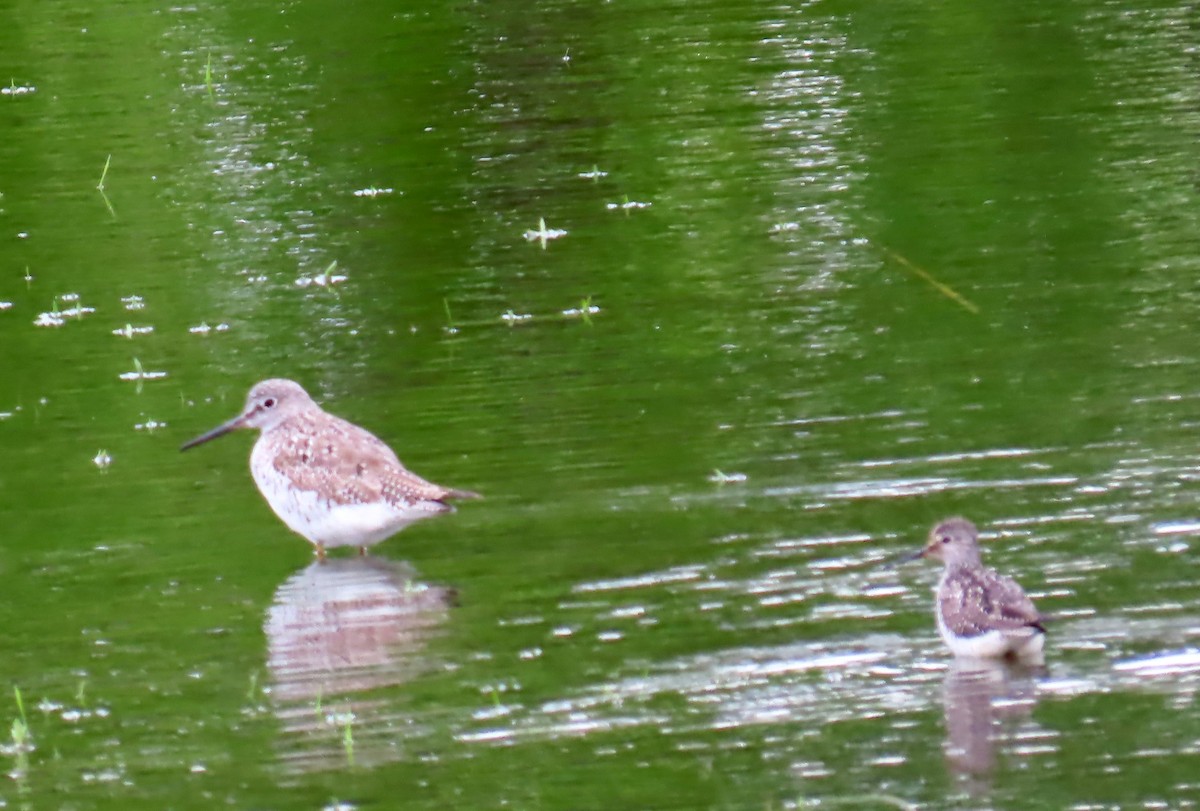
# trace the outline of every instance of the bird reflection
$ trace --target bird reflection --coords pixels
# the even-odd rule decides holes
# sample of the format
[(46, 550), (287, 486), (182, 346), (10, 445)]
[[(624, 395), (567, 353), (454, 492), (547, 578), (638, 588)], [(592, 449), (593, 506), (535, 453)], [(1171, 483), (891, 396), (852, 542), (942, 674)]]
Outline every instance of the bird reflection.
[(944, 704), (946, 731), (946, 757), (950, 769), (982, 787), (996, 766), (996, 744), (1010, 739), (1009, 728), (1013, 721), (1029, 718), (1036, 702), (1036, 687), (1034, 679), (1043, 669), (997, 660), (955, 658), (950, 664), (944, 682)]
[(431, 666), (423, 652), (429, 640), (445, 623), (454, 600), (453, 590), (416, 582), (410, 567), (373, 556), (317, 560), (280, 585), (265, 621), (272, 701), (286, 733), (284, 747), (293, 750), (284, 757), (300, 770), (338, 766), (348, 762), (387, 759), (385, 750), (396, 743), (384, 732), (397, 721), (397, 699), (389, 700), (390, 694), (375, 693), (369, 700), (361, 694), (408, 682)]

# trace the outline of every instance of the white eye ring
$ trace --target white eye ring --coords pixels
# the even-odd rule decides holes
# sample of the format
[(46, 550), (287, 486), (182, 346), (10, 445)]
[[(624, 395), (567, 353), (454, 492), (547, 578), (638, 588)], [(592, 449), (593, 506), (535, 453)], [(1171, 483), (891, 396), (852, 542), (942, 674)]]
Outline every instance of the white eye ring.
[(263, 402), (263, 406), (266, 408), (273, 408), (277, 401), (273, 398), (266, 398)]

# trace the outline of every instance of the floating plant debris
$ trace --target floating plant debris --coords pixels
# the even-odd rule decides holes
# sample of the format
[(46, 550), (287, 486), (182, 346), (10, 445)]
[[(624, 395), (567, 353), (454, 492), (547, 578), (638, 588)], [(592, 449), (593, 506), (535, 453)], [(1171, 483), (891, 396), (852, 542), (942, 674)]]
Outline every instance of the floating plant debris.
[(161, 379), (167, 377), (167, 372), (163, 371), (134, 371), (120, 374), (119, 379), (127, 381), (150, 380)]
[(346, 281), (347, 276), (334, 273), (338, 267), (336, 260), (329, 264), (323, 272), (313, 277), (306, 277), (302, 276), (295, 281), (296, 286), (301, 287), (307, 287), (313, 285), (323, 287), (335, 285)]
[(205, 322), (200, 323), (202, 324), (188, 328), (189, 333), (195, 334), (206, 335), (212, 332), (222, 332), (230, 330), (228, 323), (220, 323), (214, 326), (211, 326)]
[(112, 330), (114, 335), (131, 339), (136, 335), (148, 334), (154, 331), (154, 326), (134, 326), (127, 323), (125, 327)]
[(33, 322), (35, 326), (46, 327), (58, 327), (65, 324), (65, 319), (61, 317), (60, 313), (55, 311), (40, 313)]
[[(40, 313), (33, 322), (35, 326), (50, 327), (58, 327), (63, 325), (68, 318), (80, 318), (84, 315), (95, 313), (95, 308), (83, 306), (79, 303), (80, 297), (78, 293), (67, 293), (55, 298), (54, 305), (50, 311)], [(70, 303), (75, 306), (64, 309), (59, 309), (60, 303)]]
[(540, 242), (544, 250), (548, 241), (566, 236), (569, 233), (563, 229), (548, 229), (544, 218), (539, 218), (538, 230), (526, 230), (523, 235), (526, 240), (533, 242)]
[(566, 317), (580, 317), (598, 314), (601, 309), (597, 306), (589, 303), (585, 303), (577, 308), (570, 308), (562, 311), (562, 315)]
[(123, 373), (119, 375), (119, 379), (127, 381), (135, 381), (140, 382), (146, 380), (153, 380), (165, 378), (168, 372), (162, 371), (146, 371), (138, 359), (134, 358), (135, 371)]
[(620, 203), (611, 202), (606, 204), (606, 210), (635, 210), (648, 208), (652, 206), (651, 202), (632, 201), (627, 199)]
[(299, 287), (317, 286), (322, 287), (330, 286), (342, 283), (348, 278), (344, 275), (332, 275), (320, 274), (314, 277), (301, 277), (296, 279), (295, 284)]
[(714, 471), (707, 479), (711, 482), (721, 484), (743, 483), (748, 479), (747, 475), (743, 473), (737, 472), (726, 473), (718, 469)]

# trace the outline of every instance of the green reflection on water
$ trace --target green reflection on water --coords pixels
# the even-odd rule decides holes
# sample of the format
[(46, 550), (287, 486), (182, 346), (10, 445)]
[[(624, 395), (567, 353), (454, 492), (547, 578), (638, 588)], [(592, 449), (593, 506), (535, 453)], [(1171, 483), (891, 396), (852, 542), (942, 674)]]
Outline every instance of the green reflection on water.
[[(27, 94), (0, 96), (0, 223), (8, 243), (0, 262), (0, 373), (1, 661), (26, 700), (32, 752), (5, 754), (16, 776), (0, 800), (30, 808), (62, 795), (81, 806), (386, 806), (402, 786), (406, 803), (431, 807), (792, 807), (812, 798), (969, 806), (983, 792), (994, 805), (1178, 803), (1191, 791), (1186, 678), (1123, 682), (1112, 661), (1194, 644), (1192, 369), (1196, 256), (1194, 82), (1180, 10), (1154, 5), (1122, 12), (1057, 3), (1036, 10), (915, 4), (878, 9), (846, 4), (626, 4), (181, 8), (24, 8), (0, 32), (0, 63)], [(300, 379), (327, 408), (378, 433), (421, 473), (485, 493), (486, 500), (388, 541), (379, 555), (412, 562), (419, 583), (460, 593), (401, 679), (355, 693), (354, 765), (334, 756), (300, 766), (267, 667), (271, 605), (309, 561), (307, 545), (279, 524), (251, 486), (245, 437), (181, 458), (179, 441), (233, 414), (252, 381), (277, 374)], [(1050, 681), (1007, 745), (990, 780), (968, 786), (943, 763), (942, 657), (930, 621), (929, 571), (882, 572), (877, 562), (913, 545), (937, 517), (960, 511), (992, 533), (988, 560), (1019, 577), (1061, 621), (1052, 631)], [(344, 752), (343, 698), (327, 698), (335, 723), (305, 727), (319, 751)], [(32, 325), (70, 293), (96, 311), (53, 328)], [(978, 306), (974, 315), (916, 278), (888, 253), (901, 255)], [(568, 233), (542, 249), (521, 236), (541, 220)], [(135, 362), (169, 376), (137, 385), (119, 379)], [(601, 309), (588, 320), (561, 316), (587, 298)], [(340, 285), (305, 284), (336, 263)], [(746, 478), (723, 486), (709, 481), (715, 469)]]

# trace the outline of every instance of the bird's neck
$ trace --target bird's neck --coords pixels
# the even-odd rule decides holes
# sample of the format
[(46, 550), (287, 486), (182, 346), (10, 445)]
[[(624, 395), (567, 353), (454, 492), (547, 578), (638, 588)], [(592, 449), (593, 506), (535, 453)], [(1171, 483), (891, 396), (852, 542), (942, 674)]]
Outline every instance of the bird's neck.
[(947, 560), (945, 564), (945, 570), (948, 572), (963, 569), (977, 569), (982, 567), (981, 557), (977, 554), (965, 554), (958, 556), (952, 560)]

